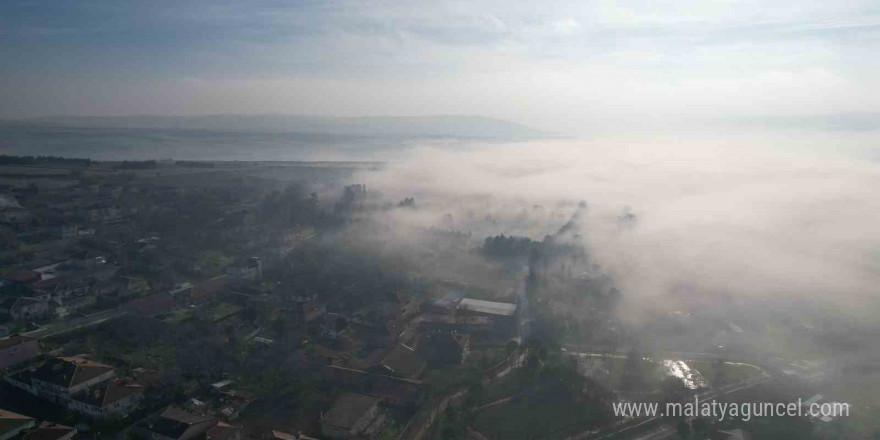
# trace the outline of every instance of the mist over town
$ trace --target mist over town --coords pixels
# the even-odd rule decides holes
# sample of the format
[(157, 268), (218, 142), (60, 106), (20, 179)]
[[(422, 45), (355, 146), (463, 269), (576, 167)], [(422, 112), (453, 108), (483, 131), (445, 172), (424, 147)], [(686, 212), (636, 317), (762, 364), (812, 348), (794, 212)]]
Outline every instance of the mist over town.
[[(55, 2), (14, 0), (0, 6), (0, 53), (6, 60), (0, 72), (0, 440), (261, 440), (356, 439), (443, 440), (880, 439), (880, 226), (880, 120), (876, 50), (880, 11), (872, 2), (550, 2), (273, 2)], [(786, 414), (642, 413), (632, 409), (701, 403), (794, 409)]]

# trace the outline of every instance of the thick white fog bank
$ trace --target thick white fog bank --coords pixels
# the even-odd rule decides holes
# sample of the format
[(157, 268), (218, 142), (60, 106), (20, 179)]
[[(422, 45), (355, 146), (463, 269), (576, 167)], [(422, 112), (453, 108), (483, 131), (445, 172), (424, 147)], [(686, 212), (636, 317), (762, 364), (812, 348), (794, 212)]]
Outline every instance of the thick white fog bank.
[[(423, 146), (379, 173), (365, 173), (359, 180), (391, 197), (415, 196), (421, 208), (417, 213), (400, 215), (405, 220), (435, 225), (447, 213), (453, 214), (454, 228), (479, 234), (520, 234), (539, 239), (565, 222), (578, 201), (586, 201), (590, 208), (581, 225), (583, 238), (594, 260), (614, 276), (626, 299), (624, 312), (634, 316), (649, 310), (668, 310), (702, 303), (715, 304), (720, 296), (780, 304), (806, 298), (822, 301), (848, 315), (869, 317), (877, 311), (874, 303), (880, 292), (880, 163), (872, 160), (878, 137), (871, 133), (841, 136), (826, 133), (809, 135), (725, 136), (725, 140), (681, 139), (670, 136), (563, 141), (540, 141), (505, 145)], [(637, 216), (631, 224), (618, 220), (625, 211)], [(487, 215), (492, 217), (495, 228), (485, 226)]]

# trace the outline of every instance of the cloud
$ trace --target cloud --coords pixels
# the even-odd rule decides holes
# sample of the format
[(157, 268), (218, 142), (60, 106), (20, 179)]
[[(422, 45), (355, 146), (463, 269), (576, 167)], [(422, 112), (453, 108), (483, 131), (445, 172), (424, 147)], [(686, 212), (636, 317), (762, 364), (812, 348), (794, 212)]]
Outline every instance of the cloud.
[[(128, 5), (71, 0), (60, 10), (45, 2), (11, 2), (0, 6), (0, 24), (6, 43), (0, 44), (0, 56), (19, 61), (4, 65), (3, 101), (15, 103), (2, 109), (4, 117), (65, 113), (259, 113), (400, 114), (451, 113), (478, 114), (515, 120), (546, 130), (595, 135), (595, 131), (628, 129), (641, 125), (665, 126), (677, 120), (708, 115), (807, 114), (872, 111), (880, 103), (877, 60), (880, 7), (865, 1), (824, 2), (694, 1), (559, 1), (548, 4), (489, 0), (476, 2), (298, 2), (286, 4), (270, 1), (205, 3), (161, 1)], [(199, 78), (205, 82), (194, 91), (181, 86), (180, 78)]]
[(581, 28), (580, 24), (577, 20), (570, 18), (566, 18), (560, 20), (553, 23), (552, 26), (555, 32), (561, 35), (571, 35), (577, 32)]

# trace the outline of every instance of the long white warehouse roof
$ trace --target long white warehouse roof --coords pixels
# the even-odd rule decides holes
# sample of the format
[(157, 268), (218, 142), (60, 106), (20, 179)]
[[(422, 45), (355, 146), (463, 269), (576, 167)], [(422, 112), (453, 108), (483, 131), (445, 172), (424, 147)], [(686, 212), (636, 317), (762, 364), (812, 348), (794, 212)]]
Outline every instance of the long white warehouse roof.
[(506, 316), (512, 316), (515, 312), (517, 308), (517, 304), (504, 303), (487, 301), (467, 298), (464, 298), (459, 302), (458, 309), (463, 310), (481, 313)]

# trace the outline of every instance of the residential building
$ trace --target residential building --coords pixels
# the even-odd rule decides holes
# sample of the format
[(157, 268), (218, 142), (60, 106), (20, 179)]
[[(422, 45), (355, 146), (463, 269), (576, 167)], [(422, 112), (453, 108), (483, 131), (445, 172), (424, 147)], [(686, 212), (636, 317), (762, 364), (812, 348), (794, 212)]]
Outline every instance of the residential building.
[(74, 437), (77, 433), (77, 428), (45, 421), (44, 421), (36, 429), (29, 431), (23, 436), (22, 440), (68, 440)]
[(222, 416), (227, 420), (234, 420), (252, 403), (256, 400), (256, 396), (248, 390), (238, 387), (233, 386), (234, 382), (231, 380), (225, 380), (211, 384), (213, 393), (218, 397), (214, 406), (218, 408), (217, 411), (218, 416)]
[(22, 432), (35, 426), (35, 421), (33, 418), (12, 412), (0, 409), (0, 440), (9, 440), (17, 436)]
[(102, 418), (114, 415), (126, 415), (135, 409), (143, 398), (144, 387), (138, 384), (127, 383), (122, 379), (116, 378), (104, 382), (72, 396), (68, 403), (68, 409), (97, 418)]
[(81, 271), (79, 272), (71, 272), (49, 278), (45, 278), (32, 284), (35, 291), (47, 294), (53, 299), (63, 301), (71, 297), (85, 296), (90, 294), (93, 286), (99, 281), (92, 272)]
[(160, 383), (160, 375), (157, 370), (142, 368), (144, 367), (139, 367), (132, 369), (131, 373), (137, 383), (142, 386), (146, 388), (156, 386)]
[(13, 283), (28, 284), (33, 283), (40, 280), (42, 275), (39, 272), (25, 269), (11, 269), (2, 276), (5, 280)]
[(0, 339), (0, 370), (5, 369), (35, 358), (40, 354), (40, 346), (37, 340), (28, 336), (18, 335), (4, 339)]
[(115, 377), (115, 368), (110, 365), (103, 364), (89, 360), (83, 357), (59, 357), (53, 358), (34, 368), (22, 371), (6, 378), (9, 383), (25, 390), (32, 394), (39, 396), (56, 403), (66, 404), (73, 395), (86, 391), (90, 387)]
[(281, 431), (274, 430), (273, 429), (272, 434), (274, 440), (298, 440), (298, 436), (293, 434), (286, 433)]
[(378, 408), (379, 398), (360, 394), (348, 393), (339, 397), (328, 412), (324, 414), (321, 420), (321, 431), (324, 436), (334, 439), (349, 439), (368, 436), (379, 413)]
[(96, 418), (127, 414), (134, 410), (143, 398), (144, 387), (140, 384), (130, 383), (116, 377), (115, 367), (90, 360), (82, 356), (53, 358), (41, 364), (6, 377), (7, 382), (34, 395), (82, 414)]
[(30, 297), (18, 297), (16, 298), (8, 298), (1, 303), (2, 310), (13, 320), (19, 322), (27, 321), (33, 319), (46, 315), (49, 311), (49, 305), (48, 300)]
[(241, 440), (242, 428), (231, 425), (221, 421), (209, 429), (206, 433), (205, 440)]
[(319, 440), (312, 437), (299, 432), (296, 435), (287, 433), (281, 431), (273, 430), (272, 433), (272, 440)]
[(219, 422), (215, 417), (192, 414), (177, 406), (170, 406), (157, 416), (140, 422), (135, 426), (148, 440), (190, 440), (203, 436)]
[(245, 390), (233, 388), (227, 391), (222, 392), (223, 397), (218, 409), (217, 414), (228, 420), (234, 420), (239, 417), (242, 412), (257, 399), (252, 393)]

